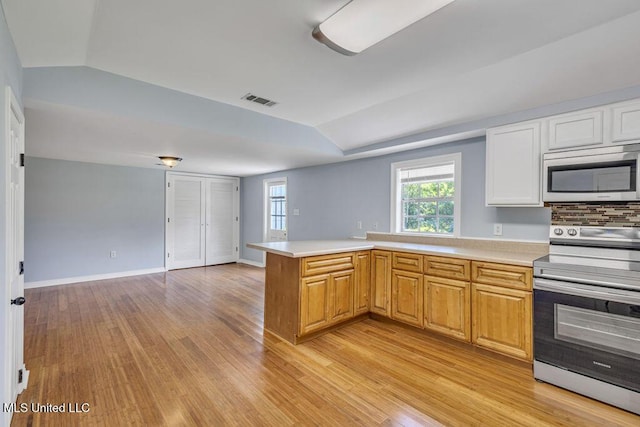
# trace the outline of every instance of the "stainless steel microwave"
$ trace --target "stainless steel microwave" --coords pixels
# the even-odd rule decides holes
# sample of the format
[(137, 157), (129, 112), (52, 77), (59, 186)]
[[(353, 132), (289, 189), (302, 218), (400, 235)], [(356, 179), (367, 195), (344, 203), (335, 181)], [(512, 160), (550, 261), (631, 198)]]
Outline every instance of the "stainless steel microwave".
[(545, 153), (543, 157), (543, 201), (549, 202), (625, 201), (640, 200), (640, 167), (639, 163), (640, 153), (640, 144), (615, 146), (559, 152)]

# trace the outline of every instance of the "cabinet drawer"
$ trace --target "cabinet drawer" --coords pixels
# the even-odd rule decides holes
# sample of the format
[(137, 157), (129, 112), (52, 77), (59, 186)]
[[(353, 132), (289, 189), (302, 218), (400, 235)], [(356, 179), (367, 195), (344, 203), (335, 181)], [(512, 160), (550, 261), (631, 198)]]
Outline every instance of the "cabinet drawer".
[(471, 274), (470, 261), (462, 259), (428, 256), (424, 256), (424, 271), (426, 275), (469, 281)]
[(347, 253), (326, 255), (302, 258), (302, 276), (308, 276), (322, 274), (336, 271), (349, 270), (354, 268), (354, 252)]
[(418, 254), (407, 253), (397, 252), (392, 253), (392, 268), (407, 271), (417, 272), (422, 273), (423, 269), (423, 256)]
[(479, 262), (472, 262), (472, 281), (476, 283), (481, 283), (496, 286), (525, 290), (532, 290), (532, 267), (526, 267), (495, 263)]

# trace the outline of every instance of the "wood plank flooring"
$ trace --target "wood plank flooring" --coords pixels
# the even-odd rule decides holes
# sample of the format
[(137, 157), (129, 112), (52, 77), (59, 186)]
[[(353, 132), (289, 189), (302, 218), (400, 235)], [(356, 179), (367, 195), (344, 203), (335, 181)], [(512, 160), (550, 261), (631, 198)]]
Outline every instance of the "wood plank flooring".
[(432, 335), (425, 335), (400, 326), (369, 319), (296, 346), (263, 333), (263, 269), (233, 264), (79, 284), (26, 290), (26, 364), (31, 373), (28, 389), (19, 397), (19, 403), (32, 404), (89, 403), (89, 413), (15, 413), (12, 426), (187, 426), (320, 425), (343, 426), (359, 425), (538, 426), (640, 426), (638, 416), (534, 380), (529, 366)]

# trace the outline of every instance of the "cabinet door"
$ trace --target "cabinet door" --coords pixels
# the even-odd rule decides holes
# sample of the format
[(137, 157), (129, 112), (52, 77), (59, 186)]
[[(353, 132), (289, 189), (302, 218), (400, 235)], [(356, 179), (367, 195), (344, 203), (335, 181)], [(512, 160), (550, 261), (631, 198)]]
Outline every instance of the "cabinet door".
[(486, 151), (486, 204), (502, 206), (542, 206), (540, 171), (541, 167), (540, 130), (540, 122), (530, 123), (491, 129), (487, 130)]
[(316, 330), (321, 329), (329, 324), (329, 310), (330, 294), (329, 296), (331, 276), (328, 274), (301, 279), (300, 335)]
[(470, 286), (469, 282), (426, 276), (425, 277), (425, 293), (424, 298), (425, 328), (437, 332), (459, 339), (470, 342), (471, 338), (470, 318), (471, 314), (470, 293)]
[(423, 275), (420, 273), (410, 272), (399, 270), (392, 270), (392, 291), (391, 314), (391, 318), (416, 326), (423, 327)]
[(365, 313), (369, 311), (369, 294), (371, 270), (371, 255), (369, 251), (364, 252), (358, 252), (356, 255), (356, 264), (354, 293), (354, 315)]
[(612, 119), (613, 123), (612, 130), (612, 142), (622, 142), (640, 140), (640, 101), (636, 101), (622, 104), (617, 104), (612, 111), (613, 115)]
[(391, 291), (391, 252), (374, 250), (370, 253), (372, 257), (371, 262), (371, 302), (370, 311), (385, 316), (390, 317), (391, 313), (390, 301)]
[(532, 360), (532, 301), (531, 292), (472, 283), (472, 342), (483, 347), (528, 361)]
[(329, 314), (328, 319), (330, 324), (339, 322), (353, 317), (354, 293), (354, 270), (331, 274), (329, 284)]
[(600, 109), (596, 110), (590, 110), (556, 116), (549, 119), (549, 135), (548, 146), (549, 150), (557, 150), (596, 145), (603, 144), (603, 116), (604, 110)]

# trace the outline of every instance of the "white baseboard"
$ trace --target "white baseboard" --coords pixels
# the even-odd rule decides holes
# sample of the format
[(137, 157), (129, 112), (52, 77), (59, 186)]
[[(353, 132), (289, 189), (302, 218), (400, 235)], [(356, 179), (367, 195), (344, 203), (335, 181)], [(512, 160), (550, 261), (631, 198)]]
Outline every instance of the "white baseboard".
[(26, 282), (23, 287), (27, 289), (61, 285), (92, 281), (110, 279), (133, 276), (157, 273), (168, 271), (163, 267), (159, 267), (160, 268), (145, 269), (111, 273), (86, 276), (81, 276), (33, 282)]
[(264, 263), (262, 263), (250, 260), (244, 259), (240, 259), (236, 262), (240, 263), (257, 267), (263, 268), (265, 267)]

